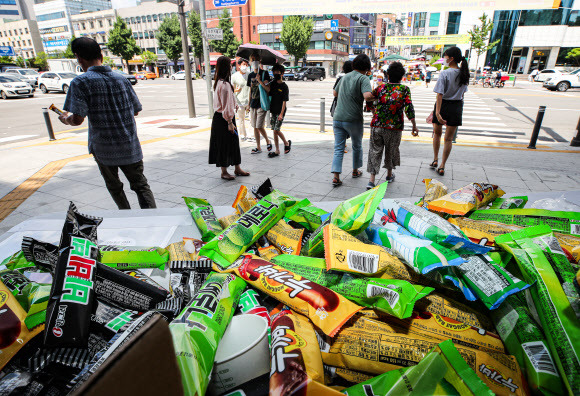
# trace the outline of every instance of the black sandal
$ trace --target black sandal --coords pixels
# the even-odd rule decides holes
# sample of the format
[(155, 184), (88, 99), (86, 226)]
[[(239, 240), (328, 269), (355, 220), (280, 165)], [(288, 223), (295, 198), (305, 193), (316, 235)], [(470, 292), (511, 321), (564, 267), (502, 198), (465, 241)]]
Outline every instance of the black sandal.
[(270, 151), (272, 150), (272, 144), (270, 143), (271, 144), (267, 144), (267, 150)]
[(284, 153), (287, 154), (290, 152), (291, 148), (291, 145), (292, 143), (290, 139), (287, 146), (284, 146), (284, 151), (285, 149)]
[(342, 181), (339, 179), (335, 177), (332, 182), (333, 186), (336, 187), (342, 185)]
[(435, 167), (436, 169), (438, 165), (438, 161), (436, 160), (434, 161), (429, 165), (430, 167), (435, 169)]
[(437, 172), (440, 176), (444, 176), (445, 172), (445, 169), (443, 168), (439, 168), (438, 167)]
[(273, 158), (279, 156), (279, 154), (275, 152), (269, 152), (268, 155), (269, 158)]
[(363, 174), (363, 172), (359, 170), (353, 170), (352, 174), (352, 178), (357, 178), (362, 176)]

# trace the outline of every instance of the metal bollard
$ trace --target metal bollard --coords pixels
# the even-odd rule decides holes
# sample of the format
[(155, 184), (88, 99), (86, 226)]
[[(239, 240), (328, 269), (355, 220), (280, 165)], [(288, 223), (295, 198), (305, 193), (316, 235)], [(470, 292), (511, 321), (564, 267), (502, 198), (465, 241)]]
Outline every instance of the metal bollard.
[(577, 133), (576, 137), (573, 138), (570, 144), (570, 146), (575, 147), (580, 147), (580, 117), (576, 129), (577, 129)]
[(546, 106), (539, 106), (539, 108), (536, 119), (529, 146), (526, 148), (531, 149), (536, 149), (536, 144), (540, 130), (543, 119), (545, 112)]
[(49, 137), (49, 141), (53, 141), (56, 140), (51, 122), (48, 110), (48, 108), (44, 107), (41, 109), (43, 110), (43, 114), (47, 129)]
[(514, 74), (514, 75), (513, 85), (511, 86), (515, 86), (517, 77), (517, 74)]
[(320, 107), (320, 133), (325, 133), (325, 98), (321, 98)]

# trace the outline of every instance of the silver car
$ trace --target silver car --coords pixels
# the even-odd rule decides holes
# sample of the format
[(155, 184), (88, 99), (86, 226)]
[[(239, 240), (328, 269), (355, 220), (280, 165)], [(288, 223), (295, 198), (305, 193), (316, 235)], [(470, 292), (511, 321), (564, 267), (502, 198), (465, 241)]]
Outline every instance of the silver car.
[(19, 77), (22, 78), (26, 79), (32, 86), (37, 86), (38, 84), (38, 79), (41, 75), (37, 71), (33, 69), (19, 68), (10, 68), (5, 70), (5, 73), (10, 74), (14, 74)]
[(0, 75), (0, 98), (5, 99), (12, 97), (33, 97), (34, 93), (33, 88), (26, 82), (22, 82), (16, 77), (4, 74), (5, 75)]

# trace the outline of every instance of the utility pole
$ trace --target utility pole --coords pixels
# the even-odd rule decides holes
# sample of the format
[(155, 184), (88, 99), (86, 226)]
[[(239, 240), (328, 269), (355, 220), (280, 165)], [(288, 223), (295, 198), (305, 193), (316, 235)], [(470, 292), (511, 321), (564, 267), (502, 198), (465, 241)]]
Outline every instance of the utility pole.
[(193, 90), (192, 86), (191, 67), (189, 54), (189, 50), (187, 28), (185, 15), (184, 8), (184, 4), (185, 0), (178, 0), (178, 13), (180, 22), (180, 26), (182, 43), (184, 63), (185, 72), (186, 88), (188, 101), (189, 117), (194, 119), (196, 116)]
[(213, 118), (213, 96), (211, 88), (211, 72), (209, 51), (207, 39), (207, 23), (206, 18), (205, 0), (199, 0), (200, 8), (200, 21), (202, 33), (203, 52), (205, 63), (205, 71), (206, 77), (205, 79), (207, 87), (208, 104), (209, 118)]

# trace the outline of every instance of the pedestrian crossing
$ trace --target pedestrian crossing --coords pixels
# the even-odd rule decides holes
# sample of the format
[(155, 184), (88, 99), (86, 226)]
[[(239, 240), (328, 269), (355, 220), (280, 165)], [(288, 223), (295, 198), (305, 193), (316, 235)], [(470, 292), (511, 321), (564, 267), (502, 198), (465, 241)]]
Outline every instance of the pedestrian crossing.
[[(505, 120), (493, 111), (488, 104), (473, 92), (469, 91), (464, 96), (463, 125), (458, 128), (458, 136), (465, 139), (490, 141), (528, 142), (525, 131), (517, 130), (507, 125)], [(303, 95), (290, 103), (284, 120), (285, 124), (301, 124), (320, 125), (321, 119), (320, 110), (322, 97), (325, 102), (324, 113), (325, 130), (332, 130), (332, 118), (330, 114), (330, 107), (334, 98), (331, 91), (319, 97), (308, 99)], [(411, 87), (411, 95), (415, 111), (417, 125), (421, 133), (432, 133), (432, 124), (427, 124), (426, 119), (433, 110), (436, 98), (436, 94), (430, 89)], [(372, 113), (364, 113), (365, 127), (369, 128), (372, 117)], [(406, 129), (410, 130), (411, 123), (406, 120)]]

